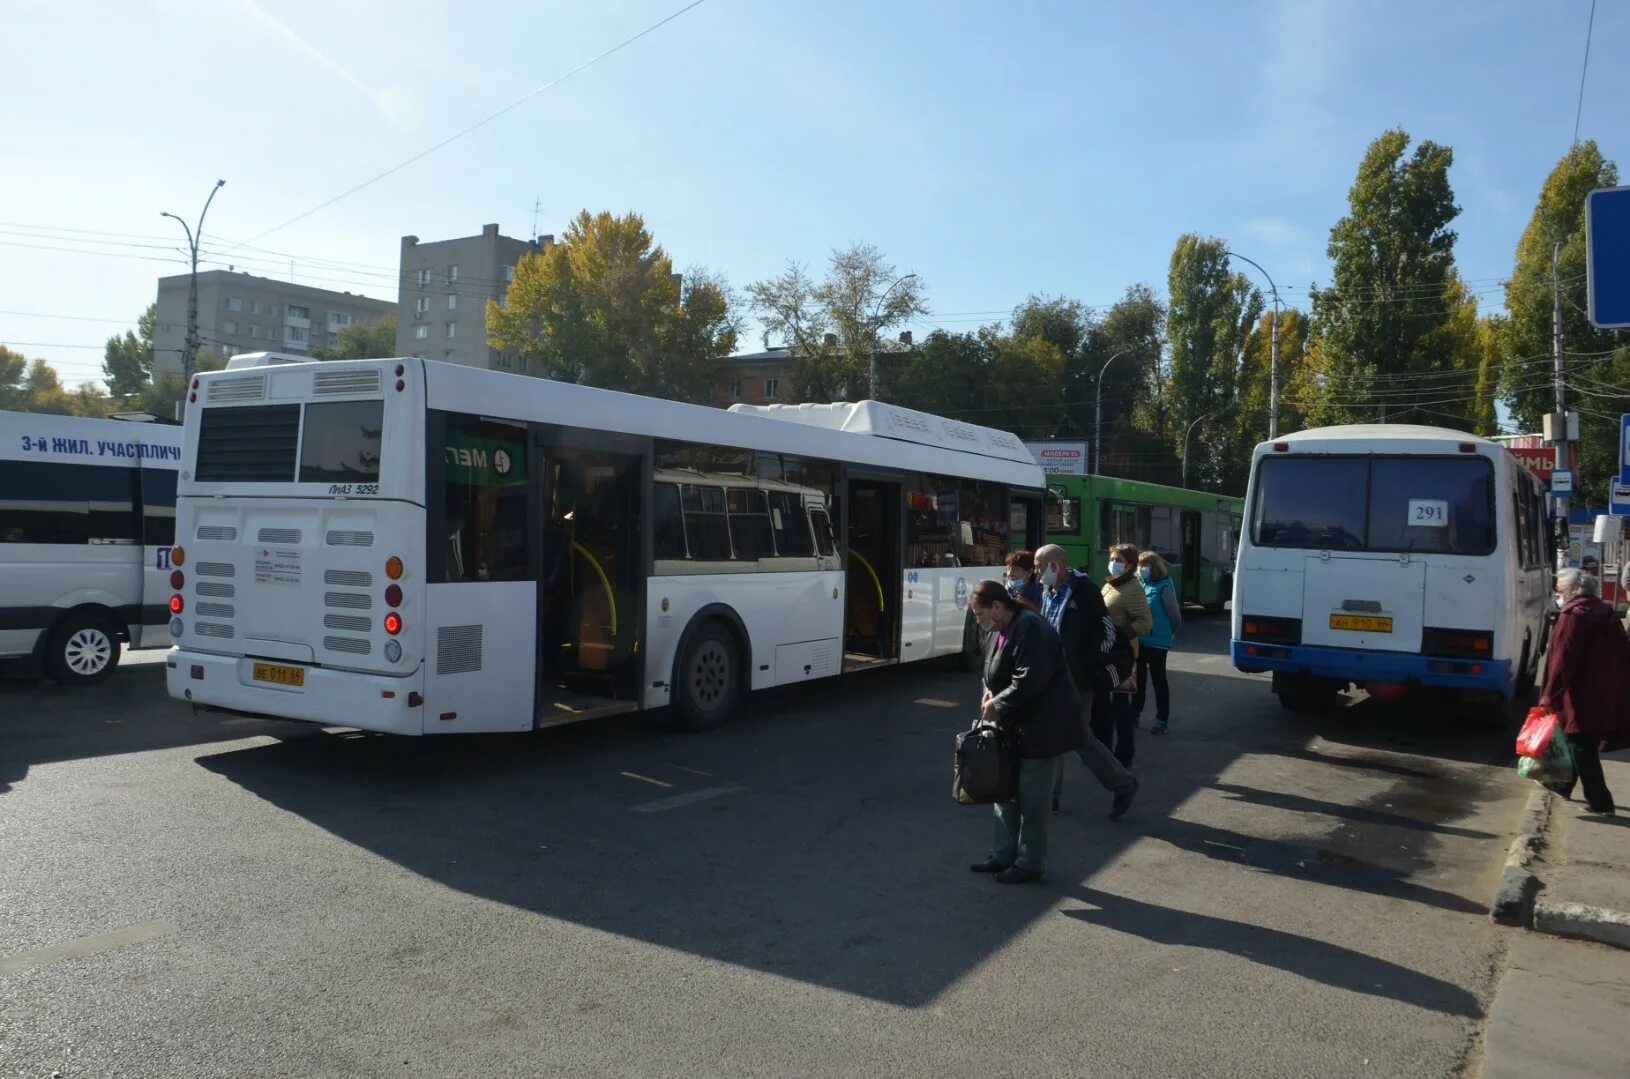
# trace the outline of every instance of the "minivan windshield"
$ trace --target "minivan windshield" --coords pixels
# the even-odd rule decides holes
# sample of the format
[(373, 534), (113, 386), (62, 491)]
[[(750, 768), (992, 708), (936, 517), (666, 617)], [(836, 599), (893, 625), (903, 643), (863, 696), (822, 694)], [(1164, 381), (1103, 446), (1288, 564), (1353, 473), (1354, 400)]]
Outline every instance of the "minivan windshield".
[(1257, 546), (1360, 551), (1450, 553), (1470, 555), (1490, 555), (1496, 546), (1492, 463), (1481, 456), (1440, 457), (1299, 455), (1265, 457), (1260, 461), (1252, 523), (1252, 539)]

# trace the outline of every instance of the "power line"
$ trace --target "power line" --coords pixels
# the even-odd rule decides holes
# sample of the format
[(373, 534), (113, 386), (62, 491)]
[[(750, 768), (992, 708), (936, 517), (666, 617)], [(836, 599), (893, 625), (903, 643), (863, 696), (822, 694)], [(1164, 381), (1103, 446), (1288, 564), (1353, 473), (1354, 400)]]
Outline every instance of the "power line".
[(561, 75), (528, 92), (507, 105), (424, 150), (340, 194), (253, 237), (246, 243), (253, 243), (319, 212), (382, 180), (506, 114), (533, 98), (562, 83), (641, 39), (697, 7), (706, 0), (693, 0), (683, 7)]
[(1593, 34), (1594, 18), (1596, 7), (1596, 0), (1592, 0), (1581, 72), (1572, 145), (1577, 146), (1579, 139), (1579, 129), (1581, 120), (1591, 42)]

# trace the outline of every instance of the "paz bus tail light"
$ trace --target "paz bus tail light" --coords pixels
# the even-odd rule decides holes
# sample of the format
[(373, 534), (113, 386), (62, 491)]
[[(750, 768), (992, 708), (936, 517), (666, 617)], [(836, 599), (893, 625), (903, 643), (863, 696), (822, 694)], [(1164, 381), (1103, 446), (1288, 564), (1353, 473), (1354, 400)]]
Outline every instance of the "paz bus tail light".
[(403, 627), (401, 615), (395, 611), (388, 612), (383, 621), (383, 626), (387, 633), (394, 636), (400, 633)]
[(169, 601), (169, 609), (172, 615), (179, 615), (184, 609), (184, 600), (181, 595), (177, 594), (171, 597)]

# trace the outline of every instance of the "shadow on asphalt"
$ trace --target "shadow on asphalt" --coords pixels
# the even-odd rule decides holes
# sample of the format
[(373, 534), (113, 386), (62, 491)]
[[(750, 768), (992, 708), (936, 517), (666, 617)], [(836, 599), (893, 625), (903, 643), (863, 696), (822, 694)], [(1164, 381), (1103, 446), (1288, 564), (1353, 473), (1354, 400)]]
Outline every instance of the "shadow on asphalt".
[(1484, 1014), (1476, 996), (1459, 986), (1354, 950), (1266, 927), (1173, 909), (1082, 887), (1069, 889), (1068, 894), (1089, 904), (1092, 909), (1064, 911), (1067, 917), (1166, 945), (1209, 949), (1272, 966), (1316, 982), (1362, 994), (1390, 999), (1450, 1015), (1477, 1018)]
[[(163, 663), (146, 663), (119, 668), (109, 679), (95, 685), (78, 687), (17, 678), (0, 680), (0, 795), (26, 777), (32, 765), (233, 741), (256, 734), (286, 735), (300, 728), (295, 724), (276, 721), (243, 721), (225, 725), (219, 715), (193, 714), (188, 706), (167, 698)], [(143, 710), (133, 716), (132, 707)]]
[[(950, 800), (952, 738), (973, 716), (977, 681), (920, 667), (877, 671), (750, 698), (749, 717), (703, 736), (654, 733), (642, 722), (591, 724), (528, 735), (413, 740), (325, 733), (203, 757), (199, 763), (269, 802), (345, 840), (450, 888), (576, 924), (902, 1006), (925, 1006), (977, 968), (1059, 900), (1054, 888), (1001, 888), (965, 869), (987, 853), (989, 811), (958, 809)], [(1190, 796), (1213, 784), (1242, 753), (1296, 751), (1314, 733), (1296, 716), (1244, 729), (1171, 740), (1164, 768), (1147, 768), (1137, 809), (1117, 825), (1103, 821), (1108, 796), (1078, 780), (1066, 798), (1093, 808), (1059, 817), (1052, 832), (1060, 880), (1085, 880), (1142, 835), (1285, 876), (1474, 914), (1482, 908), (1406, 880), (1435, 829), (1415, 827), (1416, 855), (1378, 866), (1338, 851), (1234, 833), (1166, 816)], [(1477, 1014), (1475, 998), (1450, 984), (1330, 945), (1279, 931), (1181, 913), (1069, 886), (1100, 909), (1078, 916), (1163, 942), (1218, 948), (1331, 984), (1460, 1015)], [(1204, 700), (1239, 684), (1222, 676), (1183, 672), (1181, 686), (1189, 700)], [(1464, 793), (1421, 797), (1422, 808), (1453, 800), (1449, 816), (1466, 811)], [(689, 794), (699, 799), (667, 810), (663, 800)], [(1407, 774), (1396, 778), (1396, 792), (1423, 784)], [(1403, 822), (1372, 811), (1368, 819), (1389, 825)]]

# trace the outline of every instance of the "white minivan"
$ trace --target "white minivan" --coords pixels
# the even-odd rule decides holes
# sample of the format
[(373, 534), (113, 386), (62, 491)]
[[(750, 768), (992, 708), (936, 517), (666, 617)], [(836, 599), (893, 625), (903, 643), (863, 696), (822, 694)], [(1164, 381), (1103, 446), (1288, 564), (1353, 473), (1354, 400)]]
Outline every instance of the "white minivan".
[(1287, 709), (1313, 712), (1328, 706), (1351, 683), (1385, 694), (1430, 689), (1493, 708), (1509, 702), (1532, 686), (1544, 643), (1545, 620), (1552, 584), (1544, 487), (1503, 446), (1454, 430), (1409, 425), (1356, 425), (1311, 429), (1256, 446), (1234, 582), (1231, 658), (1242, 672), (1273, 672), (1273, 689)]
[(0, 412), (0, 660), (28, 660), (52, 679), (66, 683), (91, 683), (106, 677), (116, 668), (122, 648), (169, 647), (169, 555), (174, 536), (177, 474), (181, 459), (181, 427), (161, 423), (8, 412)]

